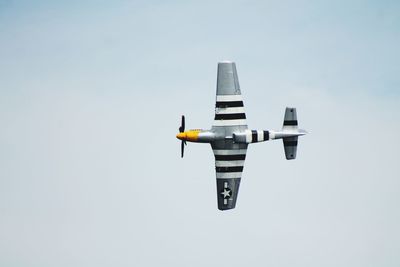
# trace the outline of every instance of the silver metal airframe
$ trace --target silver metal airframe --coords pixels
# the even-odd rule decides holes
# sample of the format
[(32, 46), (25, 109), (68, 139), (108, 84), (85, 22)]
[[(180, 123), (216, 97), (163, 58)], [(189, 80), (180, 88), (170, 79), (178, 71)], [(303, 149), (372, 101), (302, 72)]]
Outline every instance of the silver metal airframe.
[(283, 141), (286, 159), (290, 160), (296, 158), (298, 137), (306, 134), (306, 131), (298, 129), (297, 113), (295, 108), (287, 107), (285, 111), (284, 120), (282, 130), (278, 131), (270, 130), (249, 130), (247, 124), (241, 92), (235, 62), (225, 61), (218, 63), (217, 89), (216, 94), (215, 115), (213, 124), (211, 130), (191, 130), (185, 131), (185, 119), (182, 115), (182, 124), (177, 135), (178, 139), (182, 140), (181, 150), (183, 158), (183, 151), (187, 141), (191, 142), (210, 143), (215, 157), (215, 162), (217, 189), (218, 209), (222, 210), (226, 210), (235, 208), (248, 145), (248, 144), (277, 139), (282, 139)]

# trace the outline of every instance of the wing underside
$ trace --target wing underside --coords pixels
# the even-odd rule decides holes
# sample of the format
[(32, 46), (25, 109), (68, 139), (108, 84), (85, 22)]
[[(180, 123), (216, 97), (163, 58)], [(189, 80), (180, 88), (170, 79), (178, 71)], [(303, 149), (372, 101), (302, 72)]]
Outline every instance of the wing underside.
[(234, 143), (231, 135), (235, 132), (241, 132), (247, 130), (247, 122), (235, 64), (232, 62), (220, 62), (218, 66), (217, 88), (216, 95), (215, 115), (212, 130), (219, 136), (225, 137), (225, 140), (216, 141), (211, 143), (215, 158), (215, 162), (217, 189), (218, 209), (222, 210), (226, 210), (235, 208), (243, 169), (247, 150), (247, 144)]
[(214, 120), (213, 127), (226, 127), (247, 128), (246, 116), (244, 109), (243, 101), (240, 89), (235, 63), (231, 62), (222, 62), (218, 64), (217, 87), (216, 96), (215, 115)]
[(217, 187), (218, 209), (223, 210), (231, 209), (235, 208), (242, 174), (246, 157), (247, 145), (245, 144), (234, 144), (232, 140), (225, 140), (227, 141), (212, 144), (213, 151), (215, 159), (215, 164)]

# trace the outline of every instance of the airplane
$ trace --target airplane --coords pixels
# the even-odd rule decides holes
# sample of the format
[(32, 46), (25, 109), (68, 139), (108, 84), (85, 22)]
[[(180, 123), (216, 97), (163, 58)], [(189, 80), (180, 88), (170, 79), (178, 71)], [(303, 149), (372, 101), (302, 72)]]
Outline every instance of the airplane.
[(290, 107), (286, 108), (284, 117), (283, 126), (280, 131), (272, 130), (249, 130), (247, 125), (243, 102), (235, 63), (230, 61), (218, 62), (215, 115), (213, 124), (211, 130), (196, 129), (185, 131), (185, 115), (181, 116), (181, 125), (179, 128), (179, 133), (175, 136), (181, 140), (181, 156), (183, 159), (186, 142), (210, 143), (214, 154), (217, 186), (218, 209), (223, 211), (235, 208), (248, 145), (254, 143), (271, 140), (282, 139), (284, 148), (285, 155), (287, 160), (292, 160), (296, 158), (298, 137), (308, 133), (304, 130), (298, 129), (298, 125), (296, 108)]

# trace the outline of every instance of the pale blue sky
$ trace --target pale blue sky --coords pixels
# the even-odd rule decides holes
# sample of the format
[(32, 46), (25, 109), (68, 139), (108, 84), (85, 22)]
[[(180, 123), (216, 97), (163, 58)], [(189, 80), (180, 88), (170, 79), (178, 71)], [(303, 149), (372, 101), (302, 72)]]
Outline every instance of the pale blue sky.
[[(7, 266), (259, 266), (330, 266), (335, 267), (400, 266), (400, 234), (400, 184), (398, 171), (400, 82), (400, 4), (396, 1), (191, 1), (69, 1), (54, 3), (50, 1), (0, 1), (0, 180), (0, 266)], [(285, 106), (297, 106), (300, 125), (312, 133), (300, 140), (297, 160), (285, 161), (282, 142), (268, 142), (249, 147), (236, 210), (227, 212), (218, 212), (213, 157), (208, 145), (188, 144), (183, 161), (179, 156), (179, 141), (175, 139), (181, 114), (186, 114), (188, 128), (209, 128), (213, 118), (217, 62), (226, 59), (236, 61), (250, 129), (277, 129), (281, 127)]]

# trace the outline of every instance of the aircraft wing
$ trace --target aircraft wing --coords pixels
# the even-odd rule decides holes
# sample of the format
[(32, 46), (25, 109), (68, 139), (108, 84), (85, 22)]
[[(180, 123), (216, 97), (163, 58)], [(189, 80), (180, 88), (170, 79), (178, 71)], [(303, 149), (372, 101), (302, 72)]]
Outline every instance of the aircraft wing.
[(215, 141), (211, 143), (215, 158), (215, 162), (217, 186), (218, 209), (223, 210), (231, 209), (235, 208), (242, 173), (247, 149), (247, 144), (234, 143), (232, 137), (232, 133), (237, 132), (241, 132), (247, 129), (247, 124), (239, 82), (235, 63), (231, 62), (220, 62), (218, 66), (217, 86), (216, 97), (215, 116), (212, 129), (217, 135), (225, 137), (225, 140)]
[(219, 130), (225, 131), (230, 136), (234, 130), (243, 130), (247, 129), (247, 122), (241, 93), (235, 63), (231, 62), (222, 62), (218, 64), (217, 86), (216, 97), (215, 114), (213, 128), (220, 127), (226, 127)]
[(227, 140), (224, 145), (223, 143), (212, 145), (215, 159), (215, 163), (217, 187), (218, 209), (223, 210), (231, 209), (235, 208), (240, 183), (246, 155), (247, 148), (247, 144), (236, 144), (231, 140)]

